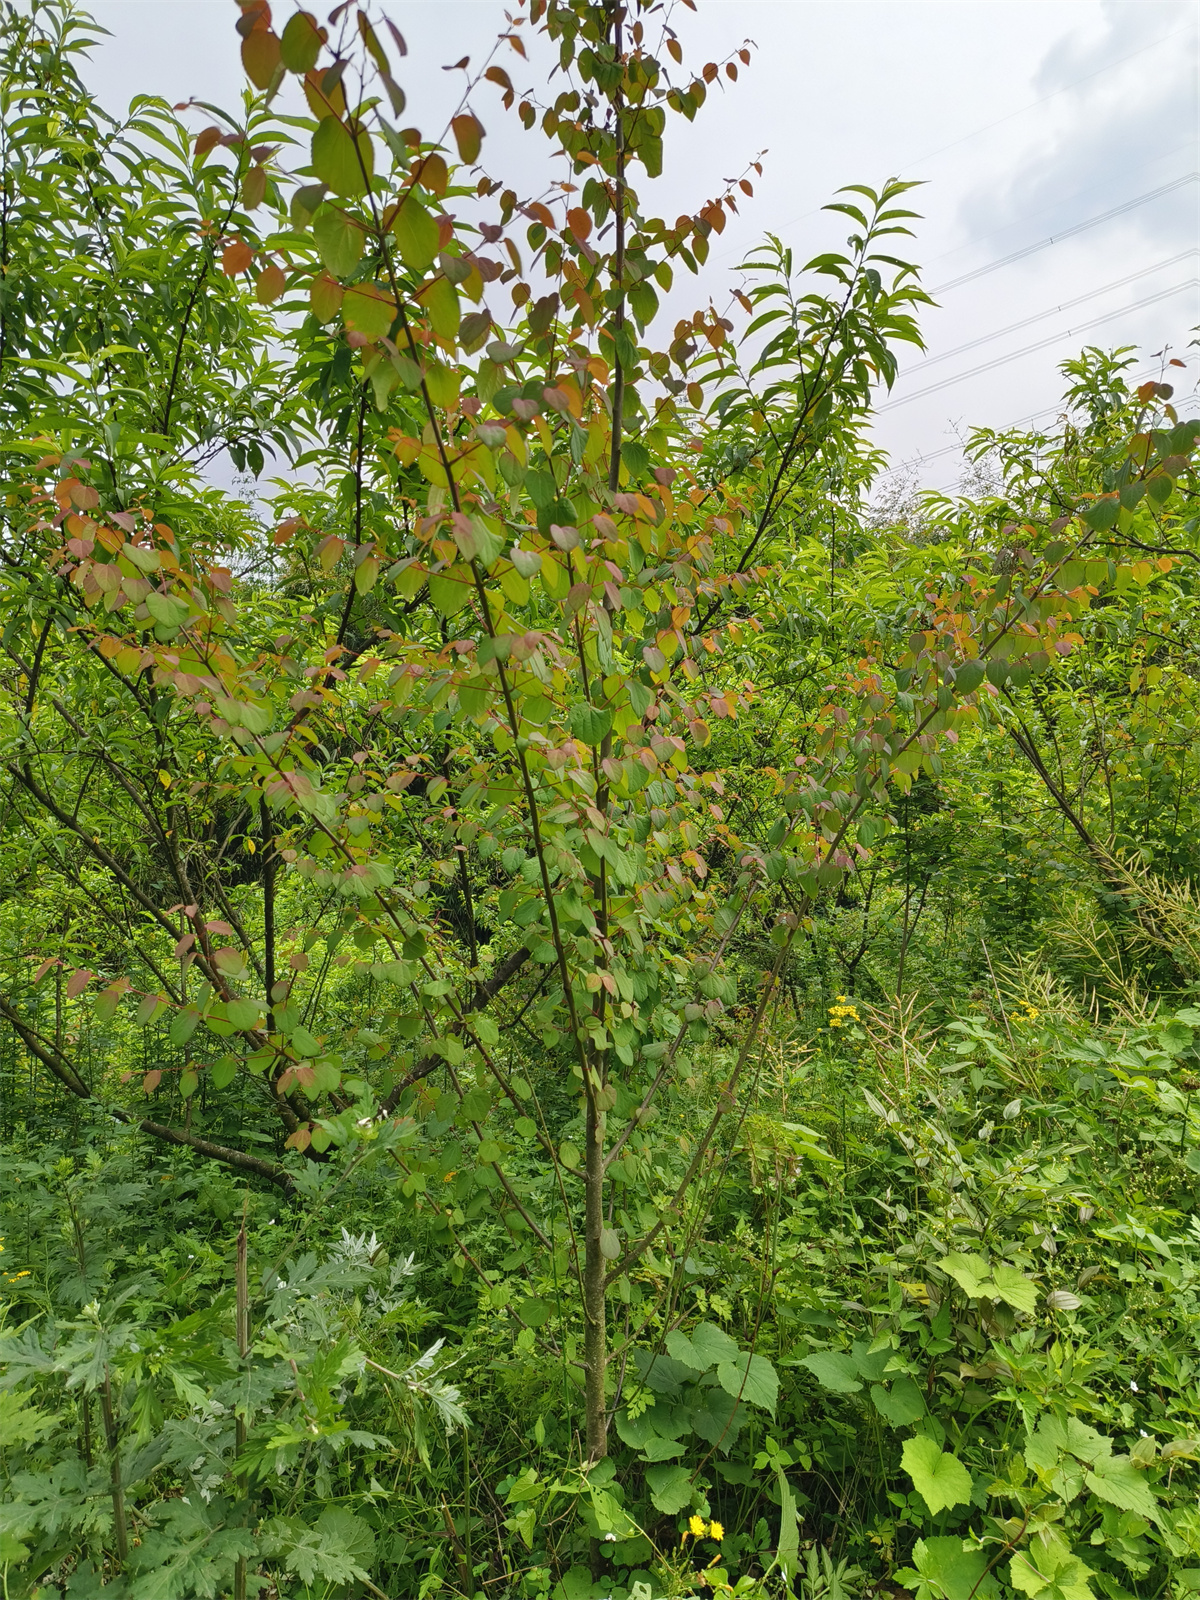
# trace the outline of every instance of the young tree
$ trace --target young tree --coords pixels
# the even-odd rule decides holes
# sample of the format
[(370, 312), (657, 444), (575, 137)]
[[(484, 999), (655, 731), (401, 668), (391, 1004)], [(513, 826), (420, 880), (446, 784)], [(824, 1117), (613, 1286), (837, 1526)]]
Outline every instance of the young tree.
[[(754, 718), (756, 637), (790, 599), (774, 570), (796, 514), (864, 474), (859, 430), (924, 297), (889, 241), (908, 230), (902, 183), (848, 190), (831, 208), (852, 222), (847, 252), (819, 255), (796, 280), (790, 251), (775, 242), (747, 265), (742, 338), (709, 303), (654, 349), (654, 316), (680, 265), (697, 271), (749, 176), (672, 225), (650, 215), (637, 187), (660, 172), (668, 112), (692, 119), (721, 75), (736, 80), (746, 50), (691, 75), (659, 0), (529, 0), (466, 87), (444, 138), (402, 127), (401, 35), (353, 4), (274, 21), (265, 0), (246, 0), (237, 26), (252, 93), (242, 120), (212, 124), (189, 145), (165, 108), (144, 104), (127, 130), (107, 130), (69, 75), (70, 12), (38, 5), (58, 43), (13, 38), (31, 112), (9, 124), (15, 282), (71, 311), (60, 326), (25, 318), (6, 356), (23, 382), (55, 378), (12, 416), (6, 517), (4, 762), (21, 848), (56, 885), (37, 905), (0, 1010), (64, 1091), (309, 1200), (334, 1148), (380, 1149), (462, 1268), (487, 1276), (463, 1232), (487, 1210), (505, 1231), (505, 1270), (527, 1281), (529, 1315), (512, 1305), (519, 1349), (553, 1348), (582, 1385), (582, 1462), (601, 1461), (629, 1362), (672, 1305), (635, 1278), (655, 1252), (685, 1253), (788, 948), (814, 902), (884, 830), (888, 799), (984, 712), (997, 685), (1068, 651), (1088, 594), (1072, 564), (1089, 528), (1029, 533), (1019, 569), (922, 574), (836, 682), (783, 765), (747, 765), (736, 731)], [(68, 84), (83, 110), (53, 224), (86, 240), (86, 293), (73, 300), (36, 254), (33, 173), (50, 168), (57, 131), (44, 121), (47, 87)], [(523, 199), (480, 165), (491, 94), (563, 152), (569, 177)], [(271, 529), (198, 476), (216, 449), (288, 455)], [(773, 1373), (737, 1346), (712, 1361), (720, 1399), (704, 1424), (717, 1444), (746, 1403), (770, 1406)], [(688, 1057), (714, 1035), (728, 1051), (706, 1122), (685, 1151), (661, 1114), (691, 1094)], [(110, 1065), (137, 1026), (146, 1038), (145, 1095), (177, 1089), (167, 1121), (130, 1109)], [(510, 76), (537, 27), (554, 47), (563, 88), (551, 104), (517, 93)], [(288, 74), (303, 87), (307, 119), (271, 109)], [(670, 1466), (655, 1504), (687, 1504), (690, 1473)], [(736, 962), (759, 929), (766, 952), (739, 994)], [(91, 1025), (67, 1023), (96, 979)], [(40, 998), (50, 973), (59, 986), (52, 1023)], [(552, 1282), (558, 1314), (547, 1328), (542, 1291)], [(271, 1157), (244, 1150), (270, 1129)]]

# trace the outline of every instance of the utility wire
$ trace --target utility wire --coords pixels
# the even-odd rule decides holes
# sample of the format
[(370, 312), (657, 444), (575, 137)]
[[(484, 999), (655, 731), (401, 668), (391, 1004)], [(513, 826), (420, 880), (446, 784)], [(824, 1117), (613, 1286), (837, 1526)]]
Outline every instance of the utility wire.
[[(933, 461), (957, 452), (965, 455), (966, 445), (962, 440), (953, 444), (906, 459), (884, 470), (881, 476), (888, 477), (895, 476), (912, 467), (922, 467)], [(1055, 404), (1012, 420), (996, 431), (1002, 433), (1054, 414), (1063, 414), (1066, 409), (1065, 403), (1061, 400)], [(1157, 366), (1142, 371), (1125, 380), (1131, 390), (1147, 379), (1160, 377), (1161, 368)]]
[(1061, 241), (1074, 236), (1197, 181), (1200, 173), (1193, 171), (1166, 184), (1137, 196), (1107, 211), (937, 286), (929, 291), (934, 296), (943, 294), (1027, 257)]
[(1037, 322), (1085, 303), (1103, 294), (1127, 285), (1155, 272), (1161, 271), (1187, 260), (1195, 259), (1200, 252), (1199, 245), (1069, 300), (934, 356), (928, 357), (905, 368), (905, 376), (969, 351), (989, 342), (1020, 330)]
[(1187, 289), (1200, 287), (1200, 279), (1194, 277), (1183, 282), (1072, 328), (1064, 330), (1035, 343), (978, 365), (967, 371), (942, 380), (876, 408), (876, 414), (885, 413), (923, 397), (955, 385), (983, 372), (992, 370), (1024, 356), (1041, 350), (1127, 314), (1170, 297)]

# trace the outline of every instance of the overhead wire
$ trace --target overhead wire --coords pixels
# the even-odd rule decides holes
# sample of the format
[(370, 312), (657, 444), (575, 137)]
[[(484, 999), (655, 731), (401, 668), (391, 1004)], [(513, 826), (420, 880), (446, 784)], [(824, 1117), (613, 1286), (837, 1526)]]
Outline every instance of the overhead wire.
[(885, 404), (876, 408), (876, 414), (882, 414), (959, 383), (965, 380), (1056, 344), (1063, 340), (1165, 299), (1190, 288), (1200, 288), (1200, 278), (1193, 277), (1185, 281), (1072, 328), (1061, 331), (1045, 339), (998, 357)]
[(1151, 201), (1162, 197), (1200, 179), (1200, 172), (1192, 171), (1168, 183), (1146, 192), (1104, 212), (952, 279), (928, 291), (932, 296), (943, 294), (1027, 257), (1064, 240), (1078, 235)]
[[(907, 458), (882, 472), (881, 477), (895, 477), (911, 468), (924, 466), (931, 462), (955, 453), (965, 454), (966, 441), (960, 440), (953, 444)], [(1056, 414), (1062, 415), (1066, 408), (1062, 400), (1052, 405), (1009, 421), (996, 431), (1002, 433)], [(1161, 366), (1144, 369), (1125, 380), (1128, 387), (1134, 389), (1145, 380), (1161, 377)]]
[(1084, 294), (1039, 312), (937, 355), (931, 356), (905, 367), (905, 377), (932, 365), (952, 358), (993, 340), (1018, 331), (1036, 322), (1074, 308), (1105, 293), (1127, 285), (1153, 273), (1165, 270), (1186, 260), (1194, 259), (1200, 252), (1200, 245), (1091, 290)]

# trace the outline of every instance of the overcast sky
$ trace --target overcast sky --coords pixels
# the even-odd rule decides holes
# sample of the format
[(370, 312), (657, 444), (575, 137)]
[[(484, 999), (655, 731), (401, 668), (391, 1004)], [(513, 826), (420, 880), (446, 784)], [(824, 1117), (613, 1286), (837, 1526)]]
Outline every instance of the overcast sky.
[[(924, 485), (953, 488), (961, 461), (955, 443), (973, 425), (1001, 426), (1053, 407), (1062, 387), (1057, 364), (1087, 344), (1139, 346), (1139, 375), (1165, 346), (1189, 363), (1175, 381), (1188, 413), (1196, 410), (1200, 325), (1200, 0), (698, 0), (698, 14), (675, 12), (689, 67), (726, 54), (746, 39), (756, 47), (751, 67), (707, 103), (692, 127), (671, 117), (664, 178), (653, 208), (668, 217), (693, 208), (766, 149), (757, 195), (719, 240), (695, 300), (725, 302), (737, 263), (766, 231), (779, 234), (800, 258), (842, 243), (845, 222), (819, 210), (841, 183), (878, 184), (892, 174), (925, 181), (912, 202), (924, 215), (907, 247), (940, 305), (921, 317), (929, 353), (905, 355), (901, 380), (880, 410), (875, 435), (897, 465), (910, 462)], [(112, 110), (140, 91), (235, 105), (242, 84), (231, 0), (93, 0), (92, 11), (112, 35), (94, 54), (90, 80)], [(444, 110), (454, 77), (439, 71), (503, 27), (503, 6), (492, 0), (389, 0), (385, 8), (409, 38), (403, 80), (413, 120), (428, 129)], [(505, 121), (486, 86), (478, 106), (493, 135), (484, 149), (491, 171), (516, 168), (527, 192), (534, 188), (545, 145), (501, 132)], [(520, 88), (519, 60), (506, 62)]]

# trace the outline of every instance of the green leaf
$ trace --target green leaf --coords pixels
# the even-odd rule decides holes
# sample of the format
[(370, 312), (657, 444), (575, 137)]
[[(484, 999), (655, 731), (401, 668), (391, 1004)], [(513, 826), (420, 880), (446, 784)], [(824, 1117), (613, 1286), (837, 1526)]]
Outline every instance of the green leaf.
[(1038, 1294), (1036, 1285), (1016, 1268), (1001, 1263), (992, 1269), (991, 1284), (983, 1290), (990, 1298), (1002, 1300), (1014, 1309), (1032, 1315), (1036, 1311)]
[(474, 587), (465, 568), (456, 567), (445, 573), (431, 575), (429, 579), (430, 598), (436, 610), (445, 616), (453, 616), (466, 605), (474, 593)]
[(736, 1341), (715, 1324), (706, 1321), (699, 1324), (691, 1333), (691, 1344), (696, 1355), (703, 1363), (703, 1369), (723, 1361), (732, 1361), (738, 1359), (740, 1353)]
[(1110, 1456), (1112, 1452), (1112, 1441), (1073, 1415), (1065, 1418), (1045, 1413), (1039, 1420), (1036, 1429), (1028, 1439), (1024, 1453), (1027, 1464), (1036, 1471), (1049, 1472), (1057, 1465), (1060, 1453), (1065, 1453), (1090, 1464)]
[(707, 1370), (709, 1363), (703, 1360), (694, 1349), (691, 1340), (681, 1330), (674, 1330), (666, 1335), (665, 1344), (669, 1356), (699, 1373)]
[(440, 275), (419, 292), (417, 299), (427, 312), (435, 334), (444, 339), (451, 340), (458, 334), (461, 317), (461, 308), (455, 286), (445, 277)]
[(211, 1081), (215, 1089), (221, 1089), (228, 1086), (237, 1075), (238, 1064), (236, 1058), (226, 1055), (215, 1063), (211, 1072)]
[(27, 1403), (27, 1397), (12, 1390), (0, 1390), (0, 1449), (8, 1449), (20, 1444), (32, 1442), (56, 1426), (54, 1417)]
[(327, 204), (317, 213), (312, 225), (313, 235), (322, 261), (332, 275), (341, 278), (348, 277), (354, 270), (362, 256), (366, 240), (365, 231), (339, 208)]
[(807, 1367), (825, 1388), (837, 1393), (857, 1393), (863, 1386), (859, 1380), (857, 1365), (851, 1356), (845, 1353), (825, 1350), (813, 1352), (801, 1360), (800, 1365)]
[(1082, 521), (1089, 527), (1098, 531), (1107, 531), (1115, 526), (1120, 508), (1119, 496), (1113, 494), (1098, 499), (1080, 513)]
[(918, 1600), (971, 1600), (972, 1595), (984, 1600), (997, 1593), (998, 1586), (993, 1578), (984, 1579), (989, 1557), (986, 1551), (965, 1549), (962, 1538), (948, 1536), (917, 1540), (912, 1557), (915, 1569), (897, 1575), (906, 1588), (917, 1590)]
[(979, 688), (985, 677), (985, 663), (975, 659), (964, 662), (957, 668), (955, 686), (957, 691), (964, 694), (973, 692)]
[(966, 1468), (952, 1452), (944, 1452), (932, 1438), (916, 1436), (905, 1441), (902, 1452), (902, 1463), (932, 1514), (954, 1505), (969, 1502), (972, 1489), (972, 1479)]
[(585, 701), (571, 707), (569, 715), (569, 725), (573, 736), (589, 746), (599, 746), (612, 727), (612, 717), (609, 711), (595, 707)]
[(226, 1013), (229, 1020), (237, 1030), (243, 1030), (257, 1027), (262, 1015), (260, 1006), (255, 1002), (245, 999), (235, 999), (228, 1004)]
[(780, 1524), (776, 1558), (790, 1592), (793, 1579), (799, 1567), (799, 1521), (795, 1497), (782, 1466), (776, 1469), (780, 1501)]
[(179, 1012), (173, 1020), (168, 1030), (169, 1039), (173, 1044), (182, 1045), (189, 1039), (200, 1021), (200, 1012), (190, 1009)]
[(1092, 1470), (1085, 1473), (1085, 1483), (1097, 1497), (1125, 1511), (1130, 1511), (1150, 1521), (1158, 1521), (1157, 1501), (1142, 1471), (1137, 1468), (1128, 1456), (1113, 1456), (1096, 1461)]
[(645, 1476), (655, 1508), (666, 1515), (673, 1515), (685, 1508), (691, 1501), (693, 1492), (691, 1477), (686, 1468), (675, 1465), (648, 1466)]
[(388, 334), (397, 315), (396, 305), (391, 296), (374, 284), (360, 284), (347, 288), (342, 303), (342, 311), (346, 326), (372, 340), (380, 339)]
[(953, 1278), (970, 1298), (978, 1298), (987, 1292), (984, 1287), (990, 1276), (990, 1270), (987, 1262), (982, 1256), (954, 1253), (939, 1259), (938, 1266)]
[(662, 1438), (656, 1434), (647, 1439), (644, 1449), (645, 1460), (652, 1462), (658, 1462), (671, 1460), (683, 1454), (685, 1447), (683, 1443)]
[(1052, 1536), (1047, 1540), (1035, 1540), (1025, 1549), (1014, 1554), (1010, 1563), (1010, 1580), (1012, 1587), (1037, 1600), (1096, 1600), (1087, 1580), (1092, 1576), (1091, 1570), (1056, 1537)]
[(754, 1354), (746, 1356), (740, 1354), (736, 1360), (721, 1362), (717, 1368), (718, 1381), (726, 1393), (762, 1408), (773, 1414), (778, 1396), (778, 1376), (772, 1363), (764, 1357)]
[(186, 602), (176, 597), (152, 591), (144, 600), (148, 611), (155, 621), (169, 628), (179, 629), (186, 623), (189, 615), (189, 608)]
[(369, 136), (364, 130), (355, 138), (339, 117), (330, 115), (320, 121), (312, 139), (312, 165), (317, 175), (333, 192), (353, 199), (366, 193), (373, 170), (373, 146)]
[(870, 1394), (876, 1408), (889, 1424), (895, 1427), (911, 1425), (925, 1414), (925, 1401), (920, 1389), (910, 1376), (899, 1376), (888, 1389), (877, 1383), (871, 1386)]
[(439, 248), (439, 228), (429, 212), (410, 194), (405, 200), (393, 223), (393, 231), (401, 257), (405, 265), (414, 270), (424, 272), (432, 263)]
[(309, 13), (301, 11), (291, 16), (285, 26), (280, 39), (281, 60), (287, 70), (302, 75), (310, 71), (318, 59), (323, 39), (315, 18)]

